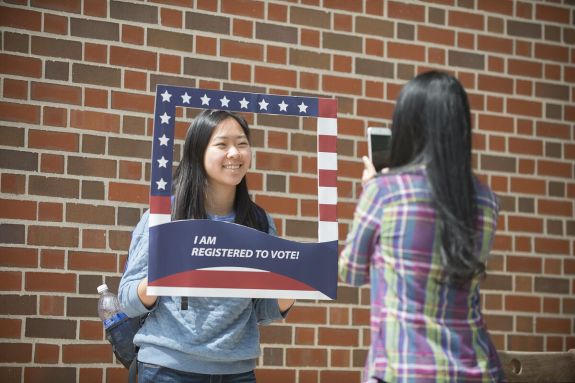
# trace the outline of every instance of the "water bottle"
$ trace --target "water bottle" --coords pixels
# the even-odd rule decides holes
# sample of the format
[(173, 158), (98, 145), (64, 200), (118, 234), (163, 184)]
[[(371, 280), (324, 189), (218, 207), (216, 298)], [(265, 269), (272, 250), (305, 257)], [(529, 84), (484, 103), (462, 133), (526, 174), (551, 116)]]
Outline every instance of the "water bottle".
[(103, 284), (98, 286), (97, 290), (100, 295), (98, 303), (98, 314), (103, 323), (106, 330), (113, 326), (114, 324), (118, 323), (127, 317), (121, 310), (121, 307), (118, 299), (116, 295), (109, 291), (107, 284)]

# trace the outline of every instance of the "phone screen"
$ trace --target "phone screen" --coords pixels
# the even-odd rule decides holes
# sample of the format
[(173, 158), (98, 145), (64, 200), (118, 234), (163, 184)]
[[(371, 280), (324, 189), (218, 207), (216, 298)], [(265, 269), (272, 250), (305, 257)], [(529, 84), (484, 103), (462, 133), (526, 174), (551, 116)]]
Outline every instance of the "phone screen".
[(391, 141), (391, 137), (390, 133), (388, 129), (385, 130), (388, 132), (377, 132), (377, 129), (369, 132), (370, 148), (370, 156), (375, 168), (378, 173), (382, 169), (388, 167), (390, 161)]

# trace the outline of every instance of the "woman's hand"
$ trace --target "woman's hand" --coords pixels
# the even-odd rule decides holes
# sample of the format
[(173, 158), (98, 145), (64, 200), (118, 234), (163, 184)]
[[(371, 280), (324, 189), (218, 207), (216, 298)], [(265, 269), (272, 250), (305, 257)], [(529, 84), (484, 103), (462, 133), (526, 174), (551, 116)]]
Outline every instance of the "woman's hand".
[(292, 306), (295, 302), (295, 300), (291, 299), (277, 299), (279, 308), (282, 315), (286, 313)]
[[(362, 176), (362, 182), (361, 180), (362, 186), (363, 186), (369, 181), (373, 178), (374, 178), (377, 173), (376, 169), (371, 161), (367, 156), (362, 156), (362, 160), (364, 164), (364, 168)], [(387, 173), (389, 170), (389, 168), (383, 168), (380, 173)]]
[(157, 296), (153, 296), (147, 295), (147, 277), (146, 277), (139, 282), (137, 290), (138, 296), (143, 305), (147, 307), (147, 308), (151, 308), (155, 303), (157, 299)]
[(362, 159), (364, 166), (364, 168), (361, 182), (363, 187), (368, 181), (375, 177), (376, 173), (375, 167), (371, 161), (367, 156), (363, 156)]

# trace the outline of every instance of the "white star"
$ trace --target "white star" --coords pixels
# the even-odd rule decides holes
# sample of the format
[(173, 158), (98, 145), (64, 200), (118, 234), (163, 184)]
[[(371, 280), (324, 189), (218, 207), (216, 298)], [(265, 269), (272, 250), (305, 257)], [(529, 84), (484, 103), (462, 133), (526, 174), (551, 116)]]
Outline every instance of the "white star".
[(260, 106), (260, 110), (267, 110), (267, 106), (270, 104), (266, 102), (265, 99), (262, 99), (262, 101), (258, 103)]
[(158, 181), (156, 181), (157, 186), (158, 190), (165, 190), (165, 188), (167, 184), (167, 182), (162, 179), (164, 178), (162, 178)]
[(162, 102), (171, 102), (171, 96), (172, 96), (166, 89), (165, 92), (161, 94), (162, 98)]
[(162, 136), (158, 138), (160, 142), (160, 146), (168, 146), (168, 144), (169, 138), (165, 136), (165, 134), (162, 135)]
[(168, 160), (164, 158), (164, 156), (161, 157), (163, 158), (158, 159), (157, 161), (159, 165), (158, 166), (158, 167), (163, 168), (167, 168), (167, 164)]
[(240, 105), (241, 105), (241, 109), (248, 109), (249, 100), (248, 102), (245, 98), (245, 96), (243, 99), (239, 101)]
[(186, 104), (190, 104), (191, 95), (190, 97), (187, 93), (188, 92), (184, 93), (185, 94), (181, 96), (182, 98), (182, 102)]
[(203, 97), (201, 97), (202, 103), (202, 105), (208, 105), (209, 107), (209, 103), (211, 99), (212, 98), (207, 97), (207, 96), (205, 93)]
[(171, 116), (167, 115), (167, 114), (165, 111), (164, 114), (160, 116), (161, 120), (161, 124), (169, 124), (169, 119), (170, 121)]
[(221, 107), (229, 107), (229, 104), (230, 100), (226, 98), (226, 96), (223, 97), (223, 98), (219, 100), (221, 103)]
[(282, 102), (282, 103), (277, 105), (280, 107), (280, 111), (284, 111), (287, 112), (288, 103), (287, 105), (284, 101), (283, 99)]
[(298, 104), (299, 112), (302, 113), (307, 113), (307, 110), (308, 106), (303, 103), (303, 100), (302, 102), (299, 106)]

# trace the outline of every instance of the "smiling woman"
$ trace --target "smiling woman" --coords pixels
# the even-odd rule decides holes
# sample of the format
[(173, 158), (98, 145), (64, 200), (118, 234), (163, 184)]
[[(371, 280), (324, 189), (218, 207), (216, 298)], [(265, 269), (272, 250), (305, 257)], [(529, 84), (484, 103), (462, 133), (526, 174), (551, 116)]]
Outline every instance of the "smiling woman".
[[(260, 351), (258, 325), (282, 319), (294, 301), (290, 299), (224, 298), (160, 296), (147, 295), (148, 287), (147, 281), (149, 248), (149, 214), (147, 211), (134, 231), (125, 273), (121, 279), (119, 296), (126, 315), (133, 317), (150, 313), (133, 342), (140, 347), (138, 354), (139, 382), (173, 381), (210, 382), (214, 374), (220, 382), (255, 382), (254, 370)], [(206, 219), (232, 222), (274, 235), (276, 231), (272, 218), (250, 199), (245, 175), (251, 164), (250, 132), (246, 121), (236, 114), (225, 111), (204, 110), (193, 121), (187, 132), (182, 158), (174, 174), (172, 220)], [(215, 243), (215, 238), (203, 240)]]

